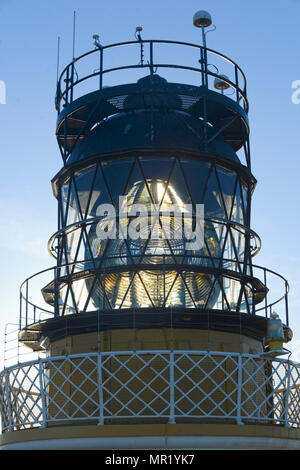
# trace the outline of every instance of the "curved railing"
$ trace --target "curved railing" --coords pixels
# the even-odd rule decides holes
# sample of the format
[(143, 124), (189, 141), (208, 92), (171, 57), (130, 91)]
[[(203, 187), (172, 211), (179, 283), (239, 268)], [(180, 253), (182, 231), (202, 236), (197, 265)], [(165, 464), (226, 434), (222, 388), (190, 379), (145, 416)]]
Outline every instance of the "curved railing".
[[(190, 43), (184, 42), (164, 40), (143, 40), (124, 42), (98, 47), (76, 58), (63, 69), (57, 83), (56, 106), (58, 113), (65, 106), (72, 102), (77, 98), (89, 92), (104, 89), (103, 78), (110, 74), (111, 81), (106, 85), (124, 84), (124, 76), (120, 83), (112, 78), (112, 74), (122, 71), (136, 71), (135, 76), (130, 79), (135, 81), (141, 77), (137, 70), (148, 69), (151, 75), (159, 71), (172, 71), (171, 79), (176, 71), (183, 71), (197, 74), (197, 78), (192, 80), (193, 84), (215, 90), (214, 79), (221, 77), (224, 82), (229, 86), (227, 95), (238, 103), (242, 102), (243, 109), (248, 112), (248, 105), (246, 87), (246, 79), (242, 70), (233, 60), (214, 50)], [(116, 61), (119, 65), (124, 56), (126, 64), (115, 66)], [(176, 63), (174, 57), (180, 57), (181, 63)], [(164, 51), (165, 46), (170, 47), (168, 52)], [(86, 69), (90, 69), (91, 73), (86, 74)], [(224, 79), (221, 75), (226, 75), (229, 79)], [(114, 53), (116, 49), (118, 54), (115, 58)], [(171, 50), (171, 47), (176, 47), (176, 51)], [(185, 82), (192, 82), (185, 77)], [(187, 64), (182, 63), (186, 58)], [(78, 90), (83, 86), (83, 91)], [(184, 46), (184, 54), (181, 53)], [(79, 70), (82, 66), (84, 71)]]
[[(93, 269), (84, 270), (81, 266), (86, 266), (89, 261), (91, 265), (96, 260), (88, 260), (84, 260), (63, 264), (58, 268), (57, 266), (48, 268), (27, 278), (22, 284), (20, 288), (20, 307), (19, 328), (20, 330), (28, 326), (52, 317), (60, 311), (64, 314), (73, 313), (83, 314), (88, 310), (74, 310), (74, 306), (63, 305), (61, 310), (57, 309), (58, 305), (49, 306), (45, 301), (43, 305), (39, 302), (33, 301), (33, 296), (41, 295), (41, 287), (51, 285), (58, 290), (60, 281), (67, 286), (80, 279), (84, 279), (88, 276), (94, 276)], [(239, 263), (235, 270), (226, 270), (226, 262), (232, 264), (232, 260), (228, 260), (223, 258), (218, 258), (219, 262), (225, 263), (225, 268), (220, 268), (220, 275), (227, 277), (234, 277), (243, 281), (251, 279), (257, 279), (260, 284), (264, 289), (262, 301), (256, 305), (253, 301), (251, 307), (251, 311), (241, 313), (264, 316), (265, 318), (269, 318), (275, 307), (283, 322), (289, 327), (288, 297), (289, 289), (289, 285), (286, 279), (281, 275), (264, 267), (255, 265), (251, 265), (252, 275), (247, 274), (247, 271), (250, 267), (244, 263)], [(194, 266), (190, 265), (185, 267), (193, 270), (200, 269), (204, 272), (212, 273), (216, 271), (216, 266), (212, 267)], [(276, 292), (282, 292), (279, 297), (271, 298), (272, 285), (276, 285)], [(169, 264), (167, 269), (176, 268), (176, 266)], [(212, 259), (209, 257), (201, 257), (208, 261)], [(80, 266), (81, 271), (75, 270), (76, 266)], [(225, 301), (222, 310), (227, 309)], [(149, 263), (147, 269), (153, 268)], [(164, 265), (163, 258), (160, 266)], [(66, 272), (61, 273), (61, 270), (66, 270)], [(158, 268), (154, 264), (153, 269)]]
[[(64, 227), (53, 234), (48, 241), (48, 252), (54, 259), (58, 259), (57, 253), (64, 237), (74, 234), (78, 230), (87, 232), (86, 231), (89, 227), (101, 221), (103, 217), (94, 217), (79, 221), (78, 221)], [(206, 217), (204, 221), (215, 225), (213, 226), (229, 227), (237, 234), (249, 239), (249, 247), (251, 258), (257, 255), (261, 249), (261, 240), (258, 234), (253, 230), (237, 222), (230, 220), (226, 220), (219, 218)], [(238, 257), (242, 260), (245, 253), (239, 253)], [(195, 219), (194, 215), (193, 219)]]
[(53, 357), (22, 363), (4, 369), (0, 375), (0, 404), (3, 433), (33, 428), (42, 428), (55, 425), (90, 424), (104, 425), (108, 424), (160, 422), (178, 423), (183, 422), (202, 422), (275, 425), (300, 428), (300, 365), (287, 359), (271, 358), (264, 355), (243, 354), (231, 352), (176, 350), (157, 350), (99, 352)]

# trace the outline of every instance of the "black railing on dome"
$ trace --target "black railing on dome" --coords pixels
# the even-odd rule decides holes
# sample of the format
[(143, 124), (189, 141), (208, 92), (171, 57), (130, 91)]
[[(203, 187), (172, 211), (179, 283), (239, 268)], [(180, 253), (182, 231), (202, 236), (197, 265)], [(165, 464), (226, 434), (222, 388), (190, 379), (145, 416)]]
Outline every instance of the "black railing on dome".
[[(104, 76), (120, 71), (148, 69), (151, 76), (159, 70), (180, 70), (201, 74), (194, 84), (216, 90), (213, 84), (213, 79), (220, 78), (231, 88), (230, 98), (235, 100), (238, 104), (242, 103), (244, 110), (248, 113), (248, 107), (246, 78), (242, 70), (236, 63), (226, 56), (214, 50), (195, 44), (184, 42), (165, 40), (143, 40), (124, 42), (98, 47), (76, 58), (64, 68), (58, 80), (56, 98), (56, 108), (57, 112), (87, 92), (74, 96), (78, 86), (97, 79), (97, 83), (92, 85), (90, 91), (102, 90), (104, 86)], [(197, 52), (197, 56), (193, 57), (194, 64), (184, 65), (172, 60), (172, 54), (166, 54), (166, 58), (160, 61), (157, 52), (158, 45), (162, 49), (164, 45), (183, 46)], [(115, 48), (137, 48), (135, 56), (131, 63), (115, 66), (112, 55)], [(78, 72), (77, 68), (86, 61), (85, 67), (89, 68), (93, 72), (88, 74)], [(119, 51), (118, 63), (124, 55), (124, 51)], [(187, 48), (184, 55), (177, 54), (182, 62), (186, 54)], [(96, 59), (92, 65), (88, 63), (91, 58)], [(228, 79), (222, 76), (227, 72)], [(125, 84), (123, 79), (120, 84)], [(170, 58), (172, 62), (166, 62)]]

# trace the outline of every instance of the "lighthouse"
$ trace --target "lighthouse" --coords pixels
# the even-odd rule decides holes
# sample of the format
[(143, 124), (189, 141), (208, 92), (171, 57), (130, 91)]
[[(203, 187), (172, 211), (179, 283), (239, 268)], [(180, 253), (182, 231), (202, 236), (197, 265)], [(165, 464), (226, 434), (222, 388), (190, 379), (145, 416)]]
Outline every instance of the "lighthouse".
[[(76, 58), (62, 70), (57, 82), (55, 104), (57, 112), (56, 135), (63, 166), (51, 181), (58, 208), (58, 224), (47, 245), (55, 266), (26, 279), (21, 287), (18, 342), (36, 355), (35, 359), (6, 366), (0, 376), (0, 401), (2, 425), (1, 449), (300, 449), (299, 380), (300, 366), (289, 359), (288, 343), (292, 337), (288, 307), (288, 282), (279, 274), (254, 262), (262, 241), (251, 225), (251, 201), (257, 182), (251, 170), (249, 107), (245, 74), (236, 62), (223, 54), (207, 47), (206, 35), (213, 27), (210, 13), (199, 10), (192, 19), (202, 38), (202, 45), (179, 41), (144, 39), (142, 26), (137, 27), (134, 41), (105, 45), (98, 35), (93, 36), (93, 49)], [(32, 285), (40, 280), (40, 304), (32, 298)], [(283, 289), (272, 295), (273, 278)]]

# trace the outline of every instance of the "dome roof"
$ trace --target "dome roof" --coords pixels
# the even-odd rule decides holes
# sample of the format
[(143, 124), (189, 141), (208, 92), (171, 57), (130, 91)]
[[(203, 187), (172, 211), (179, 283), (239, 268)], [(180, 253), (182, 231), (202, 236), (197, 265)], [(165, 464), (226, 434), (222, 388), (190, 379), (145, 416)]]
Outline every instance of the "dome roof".
[[(76, 147), (68, 159), (68, 164), (100, 154), (114, 153), (136, 149), (154, 149), (165, 149), (186, 151), (204, 151), (204, 137), (205, 131), (203, 121), (186, 113), (168, 108), (157, 107), (151, 110), (147, 109), (120, 113), (107, 119), (92, 129)], [(206, 152), (220, 155), (221, 157), (239, 162), (237, 155), (232, 148), (220, 134), (208, 144)], [(209, 125), (206, 130), (208, 138), (217, 132)]]

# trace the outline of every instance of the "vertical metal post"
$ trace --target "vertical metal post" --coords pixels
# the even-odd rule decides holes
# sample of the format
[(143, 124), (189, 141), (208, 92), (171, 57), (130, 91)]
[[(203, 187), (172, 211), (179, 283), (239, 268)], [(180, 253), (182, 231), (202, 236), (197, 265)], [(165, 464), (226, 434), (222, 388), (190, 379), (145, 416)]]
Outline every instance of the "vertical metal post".
[(154, 42), (150, 41), (150, 73), (152, 77), (153, 74), (153, 43)]
[(25, 325), (27, 328), (28, 322), (28, 280), (26, 280), (26, 302), (25, 319)]
[(21, 344), (19, 340), (17, 340), (17, 361), (19, 365), (20, 362), (20, 344)]
[(251, 302), (252, 315), (255, 316), (255, 295), (254, 297), (255, 292), (254, 289), (251, 290), (252, 294), (252, 304)]
[(286, 280), (285, 283), (285, 300), (286, 316), (286, 325), (289, 326), (289, 319), (288, 302), (288, 284)]
[(74, 77), (74, 60), (73, 60), (71, 68), (71, 77), (70, 82), (71, 80), (70, 96), (70, 102), (73, 102), (73, 93)]
[(140, 41), (140, 64), (143, 65), (144, 59), (144, 45), (142, 41)]
[(205, 30), (204, 26), (201, 27), (202, 31), (203, 47), (203, 58), (202, 56), (203, 62), (204, 80), (204, 86), (207, 87), (208, 87), (207, 67), (207, 56), (206, 39)]
[(45, 390), (43, 376), (43, 364), (41, 360), (39, 360), (39, 384), (41, 397), (42, 405), (42, 423), (41, 427), (44, 428), (46, 427), (47, 423), (47, 411), (45, 395)]
[(165, 281), (166, 283), (165, 274), (166, 276), (165, 269), (165, 255), (163, 255), (163, 307), (167, 306), (166, 305), (166, 288)]
[(202, 46), (200, 49), (200, 56), (201, 72), (201, 79), (202, 81), (201, 85), (204, 86), (205, 86), (205, 82), (204, 69), (204, 54)]
[(289, 418), (289, 404), (290, 388), (290, 384), (291, 366), (289, 360), (287, 363), (288, 370), (287, 373), (287, 384), (285, 392), (284, 408), (284, 426), (286, 427), (290, 427)]
[(206, 42), (205, 29), (203, 25), (201, 27), (202, 34), (203, 46), (205, 49), (206, 47)]
[[(246, 79), (244, 79), (244, 86), (243, 93), (245, 98), (247, 98), (247, 86)], [(246, 109), (246, 102), (243, 98), (243, 107), (245, 111)]]
[(55, 267), (54, 270), (54, 316), (57, 317), (60, 315), (59, 308), (58, 295), (58, 291), (57, 274), (57, 267)]
[(236, 93), (236, 100), (238, 104), (239, 102), (239, 90), (238, 75), (238, 71), (236, 63), (235, 65), (235, 77)]
[[(62, 199), (62, 193), (61, 195), (62, 189), (60, 188), (58, 192), (57, 200), (58, 202), (58, 209), (57, 216), (58, 216), (57, 223), (58, 229), (59, 231), (62, 227), (63, 214), (62, 205), (63, 204)], [(57, 245), (60, 249), (60, 238), (61, 240), (60, 236), (57, 241)], [(57, 259), (60, 260), (60, 254), (58, 251), (57, 255)]]
[(103, 86), (103, 49), (104, 48), (100, 47), (100, 59), (99, 82), (99, 89), (102, 90)]
[(225, 285), (224, 287), (224, 276), (222, 276), (222, 282), (221, 280), (222, 284), (221, 299), (222, 310), (224, 311), (224, 291), (225, 293), (224, 289)]
[[(250, 143), (249, 136), (247, 136), (246, 147), (247, 147), (246, 158), (248, 167), (251, 172), (251, 166), (250, 149)], [(244, 130), (242, 126), (243, 132), (244, 134)]]
[(6, 363), (6, 345), (7, 329), (8, 325), (5, 326), (4, 339), (4, 348), (3, 352), (4, 354), (3, 353), (4, 361), (4, 367)]
[(13, 429), (12, 417), (11, 406), (11, 401), (9, 392), (8, 388), (9, 378), (8, 372), (6, 369), (4, 376), (5, 374), (5, 393), (7, 402), (8, 420), (8, 430), (10, 433)]
[(101, 352), (99, 352), (97, 358), (98, 381), (98, 385), (99, 403), (99, 418), (98, 425), (104, 425), (104, 412), (103, 393), (102, 373), (102, 361)]
[(22, 327), (22, 293), (20, 290), (20, 311), (19, 324), (19, 328), (21, 331)]
[(242, 364), (243, 366), (242, 360), (242, 356), (240, 353), (238, 356), (238, 380), (237, 399), (237, 423), (238, 425), (242, 425), (243, 424), (241, 416), (242, 415), (241, 411), (242, 403)]
[[(266, 319), (268, 317), (267, 310), (267, 294), (266, 292), (265, 299), (265, 315)], [(264, 268), (264, 283), (265, 287), (267, 283), (266, 272), (266, 268)]]
[(174, 352), (172, 349), (170, 352), (170, 360), (169, 358), (170, 364), (170, 407), (169, 422), (170, 424), (174, 424), (176, 423), (175, 418), (175, 412), (174, 393), (175, 386), (174, 381)]
[(64, 120), (64, 136), (63, 153), (63, 159), (65, 165), (68, 155), (67, 140), (68, 130), (67, 119), (68, 121), (68, 116), (66, 116)]
[(66, 101), (65, 106), (69, 104), (69, 92), (70, 92), (69, 88), (69, 84), (70, 80), (69, 75), (70, 75), (69, 66), (67, 67), (65, 83), (66, 83), (66, 93), (65, 98), (66, 96)]

